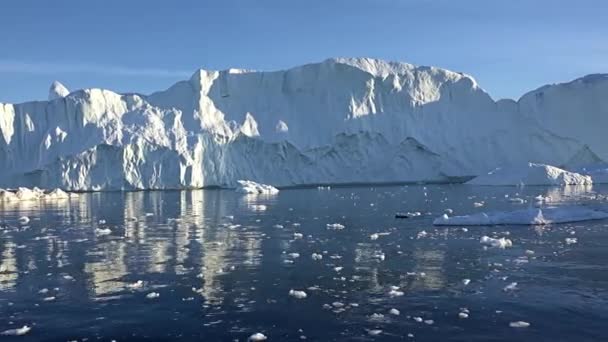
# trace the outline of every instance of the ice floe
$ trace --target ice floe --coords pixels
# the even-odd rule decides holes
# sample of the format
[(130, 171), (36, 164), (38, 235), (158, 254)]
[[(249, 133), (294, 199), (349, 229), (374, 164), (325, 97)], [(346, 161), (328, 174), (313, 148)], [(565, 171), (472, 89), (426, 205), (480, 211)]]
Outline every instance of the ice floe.
[(445, 214), (437, 218), (433, 222), (434, 225), (454, 225), (458, 226), (465, 225), (541, 225), (574, 222), (603, 219), (608, 218), (608, 212), (598, 210), (584, 206), (561, 206), (557, 207), (531, 208), (521, 209), (512, 211), (484, 212), (475, 214), (459, 216), (449, 216)]
[(30, 332), (31, 328), (30, 326), (24, 325), (24, 326), (20, 328), (10, 329), (4, 331), (0, 333), (0, 335), (9, 336), (21, 336), (26, 334)]

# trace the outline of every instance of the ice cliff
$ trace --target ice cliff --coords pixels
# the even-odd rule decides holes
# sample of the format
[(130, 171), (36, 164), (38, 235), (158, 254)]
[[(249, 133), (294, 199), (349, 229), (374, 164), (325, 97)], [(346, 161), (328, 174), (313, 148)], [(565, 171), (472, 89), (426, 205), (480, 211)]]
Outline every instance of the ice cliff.
[(148, 95), (122, 94), (100, 89), (69, 91), (57, 81), (50, 87), (49, 100), (14, 104), (0, 104), (0, 187), (22, 186), (76, 190), (193, 188), (208, 186), (235, 186), (237, 180), (245, 179), (277, 186), (326, 183), (446, 181), (459, 177), (479, 175), (501, 166), (531, 162), (561, 166), (574, 160), (579, 164), (608, 160), (608, 145), (603, 143), (603, 131), (608, 125), (608, 75), (591, 75), (563, 84), (545, 86), (523, 96), (519, 101), (505, 100), (495, 101), (479, 87), (471, 76), (442, 69), (363, 58), (359, 59), (332, 59), (283, 71), (259, 72), (232, 69), (223, 71), (198, 70), (189, 80), (179, 82), (168, 89)]

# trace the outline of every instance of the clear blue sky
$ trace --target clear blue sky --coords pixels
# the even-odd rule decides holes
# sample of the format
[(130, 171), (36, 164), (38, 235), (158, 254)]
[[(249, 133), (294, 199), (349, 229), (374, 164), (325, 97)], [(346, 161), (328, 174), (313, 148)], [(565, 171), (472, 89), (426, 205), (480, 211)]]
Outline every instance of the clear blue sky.
[(45, 99), (51, 82), (58, 79), (70, 88), (101, 87), (123, 92), (132, 91), (146, 93), (165, 88), (177, 81), (188, 77), (196, 68), (221, 69), (236, 67), (263, 70), (274, 70), (335, 57), (373, 57), (441, 67), (472, 74), (494, 98), (518, 97), (527, 91), (547, 83), (565, 81), (590, 73), (608, 72), (608, 0), (409, 0), (237, 0), (164, 1), (108, 0), (98, 1), (76, 0), (1, 0), (0, 5), (0, 102), (19, 102), (31, 99)]

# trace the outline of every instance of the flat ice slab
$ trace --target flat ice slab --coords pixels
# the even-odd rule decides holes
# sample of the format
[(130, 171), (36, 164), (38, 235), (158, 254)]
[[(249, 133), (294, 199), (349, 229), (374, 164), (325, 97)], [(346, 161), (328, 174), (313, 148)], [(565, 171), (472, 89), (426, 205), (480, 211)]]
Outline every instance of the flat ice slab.
[(592, 184), (592, 177), (564, 170), (550, 165), (531, 163), (527, 164), (498, 168), (484, 175), (479, 175), (465, 184), (477, 185), (500, 186), (546, 185), (588, 185)]
[(603, 219), (608, 218), (608, 212), (601, 211), (583, 206), (564, 206), (560, 207), (534, 208), (523, 209), (505, 212), (485, 212), (468, 215), (450, 217), (446, 214), (434, 220), (433, 225), (448, 226), (477, 225), (541, 225)]
[(271, 185), (262, 184), (251, 181), (245, 180), (238, 180), (237, 182), (238, 184), (236, 190), (238, 192), (248, 194), (275, 194), (279, 192), (279, 190)]

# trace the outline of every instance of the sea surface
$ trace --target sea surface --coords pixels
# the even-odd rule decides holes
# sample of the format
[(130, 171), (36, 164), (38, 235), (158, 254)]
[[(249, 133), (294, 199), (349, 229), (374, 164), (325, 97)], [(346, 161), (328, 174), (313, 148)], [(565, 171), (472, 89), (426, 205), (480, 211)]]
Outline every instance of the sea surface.
[[(344, 186), (327, 189), (287, 189), (274, 196), (247, 196), (224, 190), (85, 193), (69, 201), (0, 204), (0, 332), (27, 326), (32, 328), (20, 336), (0, 336), (2, 340), (34, 341), (161, 340), (244, 341), (257, 332), (274, 341), (608, 341), (608, 220), (546, 226), (434, 227), (431, 222), (450, 208), (455, 215), (500, 210), (505, 211), (534, 206), (536, 195), (551, 196), (551, 205), (573, 204), (607, 206), (608, 188), (478, 187), (464, 185)], [(479, 242), (483, 235), (509, 238), (514, 246), (504, 249), (487, 247)], [(396, 212), (421, 214), (407, 219), (395, 219)], [(512, 322), (526, 322), (528, 327), (511, 327)], [(525, 203), (512, 202), (513, 197), (524, 199)]]

